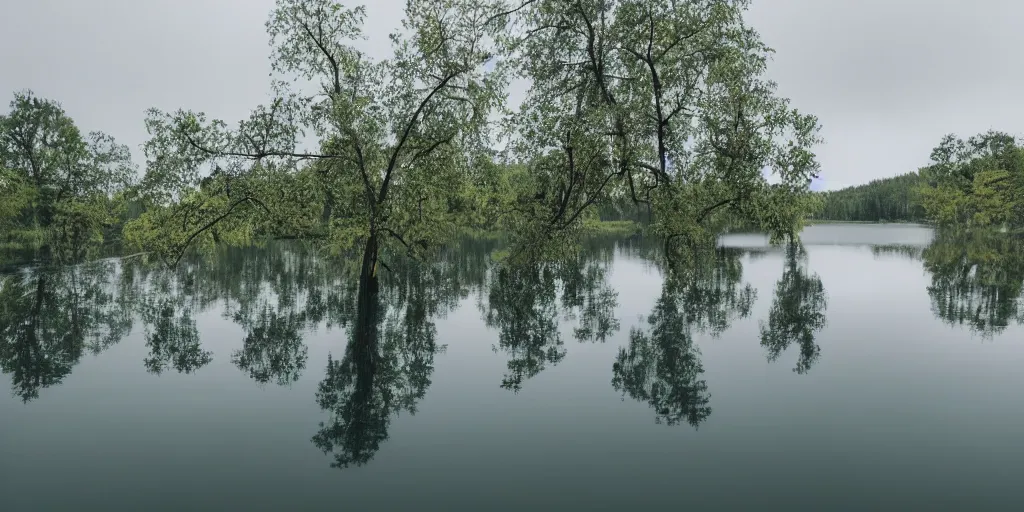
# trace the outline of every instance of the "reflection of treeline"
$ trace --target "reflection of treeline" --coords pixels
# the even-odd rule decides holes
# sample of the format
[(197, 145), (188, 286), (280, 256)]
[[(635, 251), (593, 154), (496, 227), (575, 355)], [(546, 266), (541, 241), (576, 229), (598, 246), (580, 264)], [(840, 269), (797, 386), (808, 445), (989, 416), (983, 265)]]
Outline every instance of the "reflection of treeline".
[(940, 232), (933, 243), (922, 254), (924, 265), (931, 276), (931, 285), (927, 288), (935, 315), (949, 324), (963, 326), (986, 337), (1000, 333), (1013, 323), (1024, 323), (1024, 305), (1021, 300), (1024, 287), (1024, 237), (988, 231), (967, 232)]
[(912, 259), (919, 259), (924, 249), (923, 247), (915, 245), (903, 244), (888, 244), (886, 245), (877, 245), (871, 246), (871, 251), (875, 256), (892, 255), (897, 255)]
[(20, 271), (16, 273), (0, 276), (0, 369), (11, 376), (14, 394), (26, 401), (37, 398), (41, 389), (60, 384), (87, 352), (97, 354), (121, 340), (131, 330), (132, 318), (129, 307), (116, 292), (115, 264), (107, 262), (98, 262), (85, 265)]
[[(195, 319), (214, 308), (240, 327), (239, 340), (229, 360), (258, 385), (291, 385), (307, 372), (306, 333), (321, 328), (344, 330), (348, 341), (333, 348), (315, 398), (328, 415), (311, 438), (315, 446), (332, 456), (337, 467), (367, 464), (388, 437), (389, 424), (399, 412), (414, 413), (430, 386), (436, 356), (446, 348), (434, 323), (466, 300), (474, 297), (483, 322), (495, 332), (494, 349), (507, 358), (505, 373), (494, 384), (518, 392), (537, 374), (560, 363), (568, 354), (566, 326), (575, 342), (603, 343), (622, 329), (616, 313), (619, 297), (606, 278), (617, 252), (649, 260), (667, 277), (660, 297), (645, 326), (632, 326), (627, 343), (611, 366), (615, 390), (652, 406), (659, 422), (700, 424), (710, 413), (710, 395), (695, 338), (700, 332), (719, 336), (736, 319), (749, 315), (755, 291), (743, 281), (741, 249), (707, 248), (693, 253), (696, 265), (667, 272), (657, 251), (665, 246), (661, 241), (637, 236), (624, 239), (608, 236), (588, 239), (579, 252), (557, 261), (515, 262), (501, 259), (508, 249), (493, 239), (464, 239), (423, 259), (386, 251), (380, 257), (388, 264), (372, 274), (370, 285), (360, 286), (360, 271), (353, 262), (298, 243), (282, 242), (246, 249), (222, 247), (207, 253), (189, 255), (171, 269), (141, 256), (74, 266), (25, 270), (4, 276), (0, 290), (0, 368), (13, 377), (14, 392), (26, 402), (38, 397), (42, 389), (62, 383), (85, 353), (101, 353), (137, 327), (148, 352), (140, 363), (151, 373), (200, 371), (217, 356), (207, 349)], [(770, 316), (762, 324), (762, 342), (773, 360), (793, 342), (801, 347), (799, 368), (805, 372), (819, 352), (812, 339), (824, 322), (820, 280), (806, 272), (801, 253), (791, 245)]]

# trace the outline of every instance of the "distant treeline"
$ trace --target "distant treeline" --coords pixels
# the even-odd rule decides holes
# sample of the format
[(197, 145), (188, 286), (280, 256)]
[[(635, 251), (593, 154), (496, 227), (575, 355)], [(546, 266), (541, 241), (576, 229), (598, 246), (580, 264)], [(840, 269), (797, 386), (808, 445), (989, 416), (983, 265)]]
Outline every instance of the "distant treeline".
[(964, 139), (951, 135), (945, 136), (931, 154), (931, 162), (917, 172), (871, 182), (867, 184), (818, 194), (821, 201), (820, 210), (812, 217), (821, 220), (881, 222), (915, 222), (926, 221), (942, 227), (967, 228), (1010, 228), (1016, 230), (1024, 228), (1024, 145), (1015, 137), (1004, 132), (990, 131)]
[(835, 191), (821, 192), (822, 208), (813, 218), (821, 220), (872, 222), (921, 222), (926, 220), (926, 212), (920, 201), (920, 187), (925, 183), (918, 172), (913, 172), (889, 178), (874, 180), (866, 184), (850, 187)]

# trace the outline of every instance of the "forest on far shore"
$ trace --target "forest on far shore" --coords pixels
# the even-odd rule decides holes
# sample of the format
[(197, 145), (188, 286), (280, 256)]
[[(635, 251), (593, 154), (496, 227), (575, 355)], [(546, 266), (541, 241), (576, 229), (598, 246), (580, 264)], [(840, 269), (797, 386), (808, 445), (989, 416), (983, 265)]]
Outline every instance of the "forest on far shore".
[(930, 164), (917, 171), (835, 191), (819, 192), (820, 209), (810, 217), (820, 221), (883, 222), (929, 222), (941, 227), (964, 228), (1015, 228), (1024, 225), (1024, 148), (1015, 136), (1002, 132), (990, 131), (964, 139), (948, 134), (932, 151)]
[(813, 219), (855, 222), (924, 222), (928, 218), (919, 198), (919, 189), (924, 183), (918, 171), (892, 177), (873, 180), (868, 183), (832, 191), (818, 192), (823, 202), (820, 211), (813, 215)]

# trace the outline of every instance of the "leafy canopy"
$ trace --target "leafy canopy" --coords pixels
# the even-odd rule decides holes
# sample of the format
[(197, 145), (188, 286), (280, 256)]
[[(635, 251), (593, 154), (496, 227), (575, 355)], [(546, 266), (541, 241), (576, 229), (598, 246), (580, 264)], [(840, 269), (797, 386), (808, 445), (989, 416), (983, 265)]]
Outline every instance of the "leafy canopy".
[(922, 204), (929, 218), (941, 226), (970, 227), (1002, 226), (1006, 225), (1019, 226), (1024, 224), (1024, 149), (1015, 137), (1002, 132), (990, 131), (964, 140), (948, 134), (932, 152), (930, 165), (920, 171), (926, 181), (920, 192)]
[[(579, 0), (477, 0), (408, 0), (401, 29), (391, 36), (393, 56), (376, 62), (356, 48), (366, 11), (329, 0), (279, 0), (267, 23), (276, 74), (275, 99), (235, 127), (189, 110), (149, 112), (145, 189), (155, 207), (129, 229), (129, 239), (176, 259), (189, 246), (229, 241), (248, 243), (268, 237), (316, 239), (342, 252), (363, 249), (365, 267), (375, 268), (380, 244), (416, 253), (450, 240), (459, 229), (476, 226), (507, 232), (516, 242), (512, 256), (530, 259), (564, 256), (603, 205), (628, 203), (646, 209), (652, 232), (672, 242), (706, 242), (726, 224), (740, 222), (769, 231), (776, 240), (793, 233), (817, 203), (807, 189), (818, 168), (812, 147), (819, 142), (817, 118), (794, 110), (763, 75), (771, 52), (743, 19), (747, 1)], [(530, 84), (523, 104), (509, 110), (504, 89), (514, 76)], [(298, 141), (314, 135), (318, 147), (304, 150)]]
[(117, 209), (112, 203), (115, 195), (130, 186), (136, 178), (137, 171), (131, 162), (129, 149), (102, 132), (91, 132), (84, 135), (57, 102), (41, 98), (28, 91), (15, 93), (8, 113), (0, 116), (0, 186), (4, 199), (0, 208), (0, 225), (11, 230), (42, 230), (47, 242), (56, 257), (77, 257), (87, 248), (103, 241), (103, 227), (112, 221)]
[[(145, 182), (151, 200), (159, 207), (133, 227), (133, 239), (142, 245), (156, 244), (162, 252), (177, 256), (192, 242), (216, 239), (216, 226), (244, 241), (256, 236), (293, 237), (322, 240), (341, 250), (381, 240), (415, 251), (451, 237), (460, 221), (471, 217), (458, 210), (471, 208), (478, 161), (490, 146), (487, 130), (489, 114), (502, 102), (503, 74), (485, 66), (492, 53), (493, 30), (487, 28), (488, 3), (481, 0), (407, 1), (402, 29), (392, 37), (393, 56), (376, 62), (355, 47), (365, 14), (363, 7), (349, 8), (328, 0), (279, 0), (266, 25), (273, 46), (272, 63), (277, 74), (315, 84), (309, 92), (296, 80), (275, 82), (276, 98), (233, 128), (196, 111), (180, 110), (170, 113), (151, 109), (146, 124), (152, 137), (146, 145), (148, 169)], [(319, 147), (312, 150), (299, 148), (303, 135), (315, 135)], [(204, 189), (203, 179), (213, 179)]]
[(567, 238), (553, 234), (578, 232), (580, 218), (595, 214), (594, 206), (624, 198), (645, 206), (653, 219), (653, 232), (670, 238), (706, 239), (723, 218), (738, 217), (779, 237), (791, 233), (814, 204), (808, 194), (809, 182), (819, 169), (811, 148), (819, 141), (817, 119), (796, 110), (775, 94), (775, 84), (762, 77), (771, 51), (742, 19), (747, 1), (565, 0), (529, 0), (509, 8), (502, 40), (509, 62), (531, 85), (523, 105), (506, 123), (511, 158), (528, 166), (527, 181), (535, 193), (518, 198), (517, 211), (533, 215), (509, 215), (506, 225), (526, 242)]

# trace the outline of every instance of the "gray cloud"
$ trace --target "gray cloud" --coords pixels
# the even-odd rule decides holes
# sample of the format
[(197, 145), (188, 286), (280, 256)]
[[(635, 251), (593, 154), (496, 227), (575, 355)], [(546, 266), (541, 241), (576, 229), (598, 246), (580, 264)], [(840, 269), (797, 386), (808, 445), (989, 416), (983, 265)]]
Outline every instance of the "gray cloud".
[[(1024, 2), (1009, 0), (754, 0), (748, 19), (777, 52), (769, 73), (797, 108), (819, 115), (827, 142), (819, 149), (825, 187), (834, 188), (910, 171), (926, 163), (929, 151), (944, 133), (970, 134), (992, 128), (1023, 133), (1024, 103), (1016, 100), (1024, 80), (1024, 69), (1017, 54), (1024, 45), (1024, 33), (1014, 23), (1024, 18)], [(146, 138), (143, 121), (146, 108), (191, 108), (232, 122), (247, 115), (252, 107), (269, 99), (269, 47), (263, 25), (274, 0), (34, 0), (4, 2), (0, 33), (0, 93), (29, 88), (43, 96), (59, 100), (83, 129), (107, 131), (137, 150)], [(388, 53), (387, 34), (398, 26), (402, 0), (369, 1), (364, 48), (376, 57)]]

